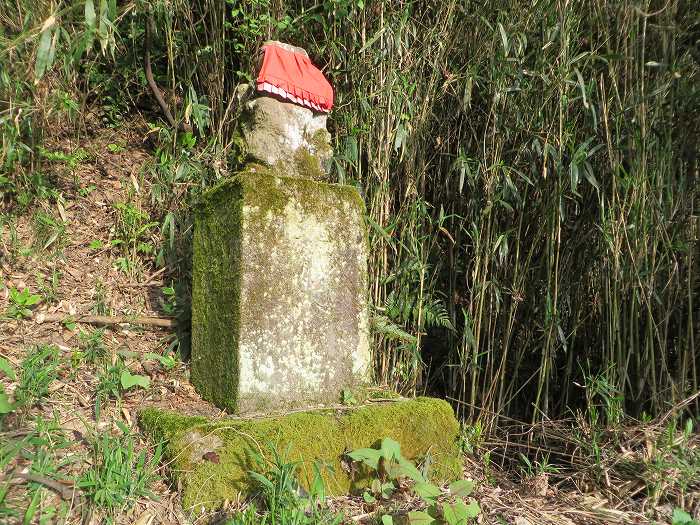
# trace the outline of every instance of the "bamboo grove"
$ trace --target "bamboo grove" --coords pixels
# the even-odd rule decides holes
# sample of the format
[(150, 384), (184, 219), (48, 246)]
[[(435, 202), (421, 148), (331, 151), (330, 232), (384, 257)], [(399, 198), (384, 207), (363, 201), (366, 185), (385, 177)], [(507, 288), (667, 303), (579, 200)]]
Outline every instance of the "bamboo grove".
[[(693, 0), (372, 1), (192, 0), (80, 3), (20, 0), (2, 13), (2, 80), (3, 175), (21, 185), (20, 175), (36, 165), (37, 128), (49, 117), (40, 106), (17, 113), (24, 100), (59, 86), (80, 94), (81, 105), (111, 96), (126, 112), (138, 110), (149, 96), (141, 68), (146, 19), (154, 17), (153, 70), (160, 83), (185, 101), (174, 108), (177, 119), (194, 118), (202, 146), (198, 159), (204, 171), (192, 170), (192, 193), (226, 171), (210, 167), (235, 164), (236, 87), (250, 79), (257, 48), (270, 37), (304, 46), (335, 85), (336, 107), (330, 118), (335, 146), (332, 179), (361, 187), (366, 198), (371, 248), (370, 272), (376, 379), (410, 392), (439, 394), (453, 401), (462, 415), (492, 423), (502, 414), (537, 420), (562, 415), (583, 406), (606, 405), (606, 418), (623, 411), (634, 416), (655, 413), (700, 389), (698, 240), (700, 96), (700, 11)], [(173, 191), (163, 223), (163, 236), (189, 237), (188, 194)], [(57, 16), (53, 40), (44, 38), (47, 12)], [(24, 65), (42, 59), (42, 81), (34, 81), (37, 71)], [(11, 146), (22, 140), (30, 153), (11, 155)], [(85, 34), (101, 45), (85, 46)]]

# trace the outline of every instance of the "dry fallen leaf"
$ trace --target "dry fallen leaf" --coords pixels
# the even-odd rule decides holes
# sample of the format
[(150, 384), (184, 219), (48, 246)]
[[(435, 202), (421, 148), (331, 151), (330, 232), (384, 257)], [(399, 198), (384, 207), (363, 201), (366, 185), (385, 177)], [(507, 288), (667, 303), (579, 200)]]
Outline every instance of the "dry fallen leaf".
[(145, 510), (133, 524), (134, 525), (150, 525), (153, 523), (155, 516), (150, 512)]

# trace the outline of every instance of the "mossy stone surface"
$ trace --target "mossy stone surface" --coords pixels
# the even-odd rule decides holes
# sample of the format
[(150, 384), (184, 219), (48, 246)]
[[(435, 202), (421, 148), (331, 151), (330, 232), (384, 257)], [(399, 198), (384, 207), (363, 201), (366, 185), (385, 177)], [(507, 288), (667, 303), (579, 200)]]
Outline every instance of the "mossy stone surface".
[(172, 475), (181, 487), (184, 508), (196, 513), (219, 508), (223, 503), (251, 493), (256, 488), (247, 473), (253, 466), (250, 449), (270, 459), (270, 443), (279, 451), (290, 450), (288, 461), (299, 462), (300, 483), (307, 488), (313, 477), (313, 464), (320, 460), (332, 468), (323, 472), (328, 492), (336, 495), (355, 491), (367, 486), (371, 476), (363, 469), (350, 468), (343, 455), (356, 448), (376, 446), (383, 438), (388, 437), (400, 442), (403, 456), (418, 463), (424, 462), (429, 465), (429, 476), (435, 482), (452, 481), (462, 476), (462, 461), (458, 443), (459, 425), (449, 404), (442, 400), (426, 398), (408, 400), (363, 406), (342, 411), (332, 410), (295, 413), (287, 416), (258, 419), (233, 419), (212, 421), (201, 417), (189, 417), (157, 409), (145, 409), (139, 413), (139, 426), (156, 442), (165, 442), (165, 453)]
[(370, 362), (367, 302), (367, 242), (363, 202), (355, 188), (303, 179), (276, 176), (271, 169), (253, 164), (234, 177), (219, 184), (204, 195), (195, 222), (194, 243), (192, 317), (192, 382), (203, 398), (228, 411), (243, 413), (338, 402), (341, 390), (367, 383)]

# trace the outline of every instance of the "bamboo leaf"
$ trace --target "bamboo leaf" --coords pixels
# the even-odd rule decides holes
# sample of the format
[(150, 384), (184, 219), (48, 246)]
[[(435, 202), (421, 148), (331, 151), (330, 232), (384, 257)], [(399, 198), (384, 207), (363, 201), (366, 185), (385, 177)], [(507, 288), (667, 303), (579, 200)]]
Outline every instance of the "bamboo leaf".
[(509, 42), (508, 37), (502, 24), (499, 21), (498, 26), (498, 28), (502, 42), (503, 47), (505, 56), (508, 56), (509, 52)]
[(85, 24), (87, 28), (91, 30), (94, 29), (96, 21), (96, 13), (93, 0), (86, 0), (85, 5), (85, 9), (84, 13), (85, 19)]
[(38, 48), (35, 64), (35, 80), (37, 81), (41, 79), (49, 66), (49, 61), (51, 50), (53, 31), (51, 25), (42, 31)]

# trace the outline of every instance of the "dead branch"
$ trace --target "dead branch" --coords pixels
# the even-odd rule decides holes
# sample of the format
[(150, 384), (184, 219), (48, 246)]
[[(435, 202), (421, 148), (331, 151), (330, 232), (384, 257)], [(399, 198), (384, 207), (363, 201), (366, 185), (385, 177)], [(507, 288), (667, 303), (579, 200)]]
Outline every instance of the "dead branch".
[(174, 328), (177, 324), (175, 319), (171, 318), (142, 316), (138, 317), (120, 316), (79, 315), (75, 316), (67, 315), (63, 313), (48, 313), (34, 316), (36, 321), (39, 324), (47, 322), (77, 322), (98, 325), (113, 325), (126, 324), (152, 326), (164, 328)]

